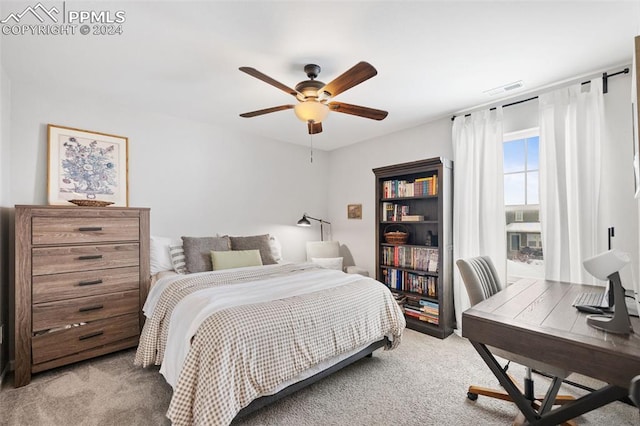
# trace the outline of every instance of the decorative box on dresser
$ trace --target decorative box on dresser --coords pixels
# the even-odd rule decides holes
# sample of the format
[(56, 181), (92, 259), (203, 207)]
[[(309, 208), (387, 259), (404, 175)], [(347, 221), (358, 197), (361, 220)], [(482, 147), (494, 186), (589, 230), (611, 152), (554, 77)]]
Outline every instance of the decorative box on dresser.
[(31, 374), (123, 349), (136, 346), (143, 321), (142, 308), (149, 289), (150, 274), (149, 251), (149, 208), (53, 206), (35, 206), (17, 205), (15, 209), (15, 368), (14, 385), (18, 387), (30, 383)]

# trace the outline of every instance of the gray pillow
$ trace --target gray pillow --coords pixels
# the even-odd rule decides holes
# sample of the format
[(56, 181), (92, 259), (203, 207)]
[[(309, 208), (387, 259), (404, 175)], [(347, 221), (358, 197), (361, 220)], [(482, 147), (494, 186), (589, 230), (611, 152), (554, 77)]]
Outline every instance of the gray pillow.
[(228, 251), (230, 248), (230, 242), (229, 237), (225, 236), (221, 237), (187, 237), (183, 236), (182, 238), (185, 257), (186, 268), (189, 273), (203, 272), (213, 270), (211, 259), (211, 251)]
[(276, 264), (277, 262), (272, 255), (269, 240), (269, 234), (261, 235), (238, 237), (230, 236), (231, 250), (250, 250), (257, 249), (260, 253), (263, 265)]

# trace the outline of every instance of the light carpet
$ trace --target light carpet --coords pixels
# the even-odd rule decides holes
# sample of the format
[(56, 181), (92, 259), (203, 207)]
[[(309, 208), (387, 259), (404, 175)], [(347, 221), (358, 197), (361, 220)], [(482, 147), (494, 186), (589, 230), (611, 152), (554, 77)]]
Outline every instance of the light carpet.
[[(377, 350), (372, 358), (366, 358), (311, 386), (241, 419), (234, 421), (234, 425), (454, 425), (509, 425), (518, 412), (513, 403), (481, 397), (475, 403), (465, 398), (468, 384), (498, 388), (497, 381), (467, 340), (454, 335), (442, 340), (406, 329), (400, 348), (392, 351)], [(156, 368), (142, 369), (133, 365), (135, 350), (128, 350), (35, 375), (29, 385), (15, 390), (8, 379), (0, 391), (0, 425), (169, 425), (165, 415), (171, 396), (171, 390)], [(575, 419), (579, 425), (639, 425), (640, 414), (637, 408), (618, 402)], [(574, 374), (570, 379), (597, 388), (603, 384)], [(545, 392), (548, 379), (536, 375), (537, 394)], [(564, 384), (560, 392), (580, 396), (586, 392)], [(525, 370), (513, 364), (509, 371), (520, 380)]]

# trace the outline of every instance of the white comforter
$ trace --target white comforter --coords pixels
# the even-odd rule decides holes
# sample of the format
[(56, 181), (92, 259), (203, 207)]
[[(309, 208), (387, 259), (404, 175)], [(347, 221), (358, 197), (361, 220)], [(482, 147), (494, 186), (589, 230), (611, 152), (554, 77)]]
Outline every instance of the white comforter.
[(257, 397), (274, 393), (286, 385), (305, 377), (308, 372), (339, 359), (344, 359), (356, 350), (387, 336), (389, 343), (388, 350), (397, 346), (405, 326), (404, 317), (388, 288), (371, 278), (324, 269), (312, 264), (287, 264), (170, 277), (159, 280), (150, 292), (144, 308), (147, 318), (136, 356), (136, 365), (160, 364), (162, 374), (175, 390), (167, 415), (175, 425), (204, 424), (228, 424), (239, 411)]
[(362, 276), (345, 274), (339, 271), (327, 269), (317, 269), (305, 273), (303, 281), (298, 274), (275, 277), (226, 286), (210, 288), (197, 291), (187, 296), (177, 305), (172, 314), (164, 359), (160, 371), (171, 386), (175, 386), (189, 349), (191, 340), (195, 334), (202, 322), (215, 312), (231, 307), (269, 301), (311, 293), (317, 291), (336, 287), (362, 279)]

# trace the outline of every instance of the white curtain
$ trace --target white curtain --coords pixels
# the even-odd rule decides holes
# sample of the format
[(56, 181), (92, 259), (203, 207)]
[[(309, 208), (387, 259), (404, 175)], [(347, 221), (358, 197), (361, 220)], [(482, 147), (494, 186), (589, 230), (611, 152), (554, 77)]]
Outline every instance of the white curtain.
[[(482, 255), (487, 255), (491, 257), (504, 284), (506, 276), (506, 240), (504, 196), (502, 108), (498, 108), (492, 111), (488, 110), (473, 113), (468, 117), (460, 116), (456, 117), (453, 124), (454, 185), (453, 208), (453, 252), (454, 260)], [(458, 333), (462, 326), (462, 312), (470, 306), (468, 296), (458, 270), (454, 265), (454, 300)]]
[(600, 220), (599, 208), (600, 202), (601, 152), (604, 136), (604, 106), (602, 79), (598, 78), (585, 85), (577, 84), (539, 96), (540, 152), (540, 214), (546, 279), (594, 284), (598, 283), (582, 267), (582, 260), (606, 249), (607, 228)]

